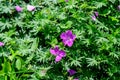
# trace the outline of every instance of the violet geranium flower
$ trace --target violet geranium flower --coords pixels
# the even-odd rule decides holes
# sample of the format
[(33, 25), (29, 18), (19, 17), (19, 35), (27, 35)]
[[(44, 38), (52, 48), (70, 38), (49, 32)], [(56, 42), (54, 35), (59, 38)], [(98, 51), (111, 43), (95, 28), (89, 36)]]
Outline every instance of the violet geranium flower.
[(72, 79), (75, 80), (80, 80), (78, 78), (74, 78), (76, 79)]
[(23, 9), (19, 6), (15, 6), (16, 11), (21, 12), (22, 10)]
[(118, 9), (120, 12), (120, 5), (118, 5)]
[(92, 15), (92, 20), (94, 20), (95, 21), (99, 14), (97, 11), (95, 11), (93, 17)]
[(68, 71), (70, 76), (74, 75), (76, 72), (77, 71), (71, 69), (69, 70)]
[(55, 61), (58, 62), (64, 57), (66, 56), (66, 55), (65, 51), (61, 50), (60, 50), (58, 46), (55, 46), (55, 48), (51, 48), (50, 51), (50, 53), (54, 55), (55, 57), (56, 55)]
[(27, 5), (27, 10), (29, 11), (33, 11), (35, 8), (35, 6), (29, 5)]
[(92, 20), (96, 21), (94, 20), (96, 20), (96, 16), (94, 14), (92, 17)]
[(0, 42), (0, 46), (4, 46), (4, 43), (2, 42)]
[(60, 38), (61, 38), (63, 43), (65, 44), (63, 45), (66, 45), (70, 47), (72, 46), (74, 41), (76, 37), (77, 36), (73, 34), (71, 30), (67, 30), (67, 31), (62, 33), (60, 36)]
[(68, 2), (68, 0), (64, 0), (67, 2)]
[(94, 14), (97, 18), (98, 16), (99, 15), (97, 11), (95, 11)]

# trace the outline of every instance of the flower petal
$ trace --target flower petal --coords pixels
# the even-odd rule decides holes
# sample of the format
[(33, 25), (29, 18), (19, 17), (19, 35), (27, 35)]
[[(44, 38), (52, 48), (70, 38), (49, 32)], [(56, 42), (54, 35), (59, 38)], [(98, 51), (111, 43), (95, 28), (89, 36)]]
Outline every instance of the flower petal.
[(76, 36), (76, 35), (73, 34), (71, 30), (67, 30), (66, 33), (66, 34), (68, 38), (69, 40), (69, 38), (75, 40)]
[(29, 11), (33, 11), (35, 8), (35, 6), (29, 5), (27, 5), (27, 10)]
[(59, 47), (57, 46), (54, 47), (56, 48), (50, 48), (50, 53), (54, 55), (55, 57), (57, 55), (59, 51)]
[(68, 40), (66, 44), (67, 44), (67, 46), (71, 47), (73, 44), (73, 40)]
[(68, 2), (68, 0), (64, 0), (67, 2)]
[(21, 12), (22, 10), (23, 9), (19, 6), (15, 6), (16, 11)]
[(59, 52), (59, 56), (63, 57), (67, 56), (66, 55), (65, 51), (61, 50)]
[(51, 48), (50, 51), (50, 53), (56, 56), (56, 54), (55, 50)]
[(71, 37), (69, 38), (75, 40), (76, 36), (77, 35), (72, 34), (68, 36)]
[(67, 45), (67, 41), (66, 43), (67, 40), (63, 40), (62, 41), (65, 47)]
[(76, 72), (77, 71), (71, 69), (69, 70), (68, 71), (70, 75), (74, 75)]
[(60, 36), (61, 39), (66, 39), (66, 37), (67, 37), (65, 32), (63, 32)]
[(97, 18), (98, 16), (99, 15), (97, 11), (94, 12), (94, 13)]
[(58, 62), (63, 58), (60, 56), (56, 56), (55, 61)]
[(73, 35), (73, 40), (77, 39), (76, 38), (76, 35)]
[(67, 30), (66, 33), (67, 37), (68, 36), (72, 35), (72, 31), (71, 30)]
[(4, 46), (4, 43), (2, 42), (0, 42), (0, 46)]
[(120, 5), (118, 5), (118, 9), (120, 12)]
[(95, 22), (96, 18), (95, 15), (94, 17), (93, 15), (92, 18)]
[(73, 80), (80, 80), (78, 78), (74, 78)]

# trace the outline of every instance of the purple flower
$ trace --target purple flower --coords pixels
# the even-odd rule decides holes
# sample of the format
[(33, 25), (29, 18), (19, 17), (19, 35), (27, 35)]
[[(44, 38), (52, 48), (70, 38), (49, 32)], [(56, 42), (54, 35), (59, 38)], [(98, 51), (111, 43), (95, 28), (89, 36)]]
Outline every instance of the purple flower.
[(74, 78), (76, 79), (72, 79), (75, 80), (80, 80), (78, 78)]
[(62, 33), (60, 36), (60, 38), (61, 38), (63, 43), (65, 44), (63, 45), (66, 45), (70, 47), (72, 46), (74, 41), (76, 37), (76, 35), (72, 34), (72, 31), (71, 30), (67, 30), (67, 31)]
[(23, 9), (19, 6), (15, 6), (16, 11), (21, 12), (22, 10)]
[(68, 71), (70, 76), (74, 75), (76, 72), (77, 71), (71, 69), (69, 70)]
[(118, 5), (118, 10), (120, 10), (120, 5)]
[(92, 15), (92, 20), (94, 20), (95, 21), (99, 14), (97, 11), (95, 11), (93, 17)]
[(64, 0), (67, 2), (68, 2), (68, 0)]
[(65, 51), (61, 50), (60, 50), (58, 46), (55, 46), (55, 48), (51, 48), (50, 51), (50, 53), (54, 55), (55, 57), (56, 55), (55, 61), (58, 62), (63, 58), (61, 57), (65, 57), (66, 55)]
[(29, 5), (27, 5), (27, 10), (29, 11), (33, 11), (35, 8), (35, 6)]
[(94, 14), (92, 17), (92, 20), (96, 21), (94, 20), (96, 20), (96, 16)]
[(0, 42), (0, 46), (4, 46), (4, 43), (2, 42)]
[(98, 13), (98, 12), (95, 11), (94, 14), (97, 18), (99, 14)]

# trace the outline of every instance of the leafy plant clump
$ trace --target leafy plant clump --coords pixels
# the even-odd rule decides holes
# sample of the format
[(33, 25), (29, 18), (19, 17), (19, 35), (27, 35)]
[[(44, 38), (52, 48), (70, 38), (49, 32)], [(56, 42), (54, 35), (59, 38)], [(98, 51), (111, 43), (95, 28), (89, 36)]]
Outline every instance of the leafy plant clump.
[(0, 80), (120, 80), (120, 4), (119, 6), (120, 0), (0, 0)]

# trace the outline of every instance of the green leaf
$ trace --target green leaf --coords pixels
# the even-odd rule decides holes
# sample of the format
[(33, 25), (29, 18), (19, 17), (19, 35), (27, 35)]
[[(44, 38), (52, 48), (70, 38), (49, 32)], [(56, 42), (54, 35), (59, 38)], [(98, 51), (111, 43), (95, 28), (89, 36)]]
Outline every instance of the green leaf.
[(102, 7), (107, 5), (103, 2), (96, 2), (95, 4), (97, 8), (101, 8)]
[(113, 57), (114, 58), (119, 59), (119, 55), (118, 54), (114, 52), (110, 52), (109, 56)]
[(67, 21), (66, 26), (67, 28), (71, 28), (72, 22), (73, 21)]
[(110, 19), (111, 17), (112, 21), (120, 22), (118, 21), (120, 20), (114, 17), (109, 16)]
[(4, 76), (0, 76), (0, 80), (5, 80), (5, 77)]
[(64, 0), (58, 0), (59, 3), (64, 2), (66, 1)]
[(53, 41), (50, 43), (53, 47), (54, 46), (58, 43), (58, 40), (55, 38), (51, 40)]
[(20, 59), (17, 59), (16, 62), (16, 67), (19, 71), (21, 68), (21, 66), (22, 64)]
[(5, 73), (7, 73), (11, 71), (11, 67), (10, 62), (7, 61), (5, 57), (4, 60), (4, 64), (2, 64), (4, 74)]
[(109, 0), (110, 2), (115, 3), (116, 0)]
[(36, 39), (34, 39), (31, 49), (34, 50), (36, 50), (38, 46), (38, 43), (39, 41), (37, 37)]
[(96, 66), (100, 63), (98, 61), (92, 58), (86, 58), (88, 63), (88, 67), (91, 66)]

